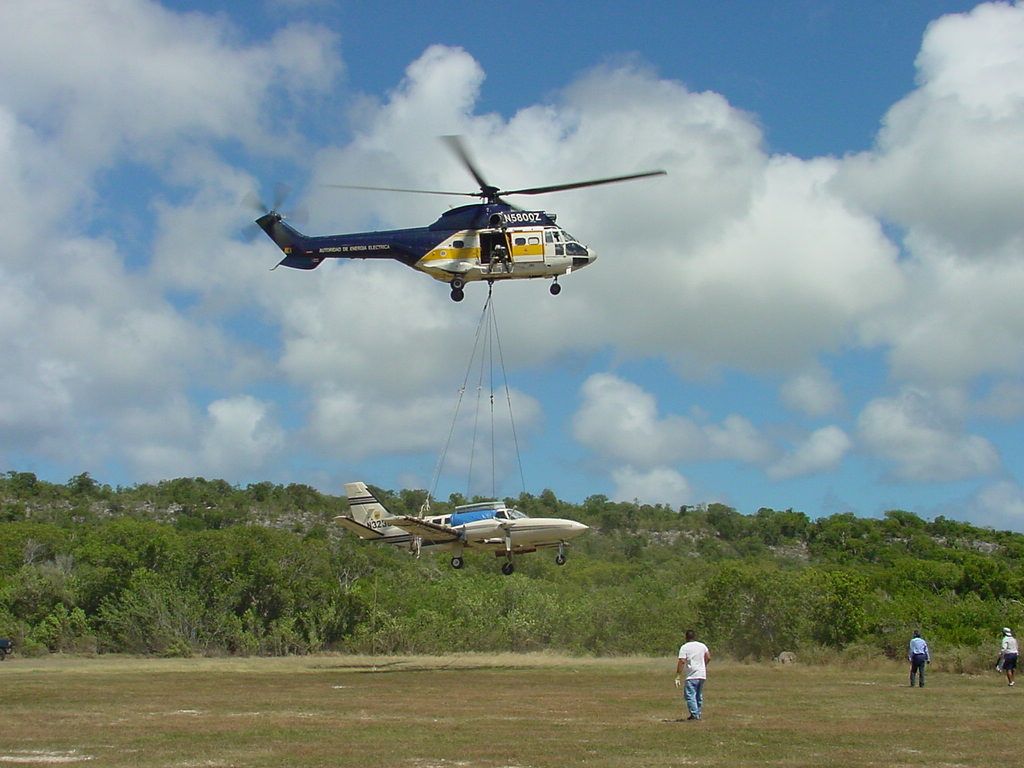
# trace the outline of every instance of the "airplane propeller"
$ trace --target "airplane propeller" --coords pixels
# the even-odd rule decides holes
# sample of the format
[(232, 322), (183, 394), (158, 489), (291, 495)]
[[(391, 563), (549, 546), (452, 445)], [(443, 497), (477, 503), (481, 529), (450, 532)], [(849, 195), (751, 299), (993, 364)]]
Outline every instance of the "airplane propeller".
[(478, 169), (459, 135), (447, 135), (442, 138), (481, 188), (479, 192), (462, 192), (370, 186), (330, 184), (324, 186), (338, 188), (409, 193), (477, 197), (488, 203), (500, 203), (509, 205), (502, 196), (515, 195), (534, 195), (601, 185), (666, 174), (665, 170), (660, 170), (538, 187), (533, 187), (510, 190), (503, 190), (488, 183)]

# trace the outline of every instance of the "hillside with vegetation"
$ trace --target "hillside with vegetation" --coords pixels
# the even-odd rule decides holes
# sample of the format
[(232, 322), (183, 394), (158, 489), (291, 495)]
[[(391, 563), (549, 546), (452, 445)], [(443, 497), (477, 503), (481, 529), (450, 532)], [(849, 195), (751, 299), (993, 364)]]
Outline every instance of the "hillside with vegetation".
[[(113, 489), (82, 473), (62, 485), (41, 481), (29, 472), (0, 474), (0, 636), (13, 638), (22, 653), (107, 652), (162, 655), (287, 654), (332, 650), (379, 654), (554, 650), (579, 654), (673, 654), (685, 627), (696, 626), (716, 653), (761, 660), (788, 649), (805, 659), (902, 655), (911, 631), (920, 628), (944, 662), (959, 670), (989, 665), (1000, 626), (1023, 627), (1024, 537), (939, 517), (930, 521), (897, 509), (875, 520), (842, 514), (812, 520), (800, 511), (763, 509), (749, 516), (721, 504), (676, 509), (590, 497), (580, 505), (561, 501), (550, 491), (505, 500), (532, 516), (568, 517), (593, 528), (573, 545), (567, 566), (557, 567), (547, 551), (518, 558), (516, 574), (505, 578), (492, 555), (469, 553), (462, 571), (451, 570), (446, 554), (414, 558), (404, 552), (359, 541), (331, 522), (348, 503), (304, 485), (251, 484), (241, 489), (220, 480), (185, 478)], [(393, 512), (416, 514), (426, 493), (375, 489)], [(456, 495), (431, 507), (438, 514), (466, 500)]]

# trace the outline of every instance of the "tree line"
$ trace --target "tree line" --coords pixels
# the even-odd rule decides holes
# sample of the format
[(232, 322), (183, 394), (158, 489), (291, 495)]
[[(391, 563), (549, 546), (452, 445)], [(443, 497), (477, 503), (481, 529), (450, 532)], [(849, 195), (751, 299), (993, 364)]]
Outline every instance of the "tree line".
[[(694, 626), (719, 653), (762, 660), (789, 649), (806, 658), (901, 656), (911, 631), (917, 628), (962, 669), (987, 664), (998, 627), (1023, 625), (1024, 536), (939, 517), (929, 521), (897, 509), (878, 519), (842, 514), (812, 519), (800, 511), (763, 509), (749, 516), (721, 504), (679, 508), (612, 501), (598, 494), (577, 505), (560, 500), (549, 490), (505, 500), (530, 515), (573, 518), (590, 525), (593, 530), (573, 544), (568, 565), (558, 568), (546, 552), (520, 557), (513, 577), (501, 576), (494, 556), (470, 552), (465, 569), (453, 571), (445, 554), (420, 557), (359, 541), (332, 523), (348, 502), (304, 485), (260, 483), (237, 487), (220, 480), (185, 478), (113, 489), (82, 473), (62, 485), (41, 481), (29, 472), (0, 474), (0, 636), (13, 638), (22, 652), (113, 652), (175, 656), (199, 654), (292, 654), (332, 650), (378, 654), (550, 650), (581, 654), (664, 654), (673, 652), (684, 628)], [(423, 491), (374, 489), (393, 512), (416, 514), (426, 498)], [(431, 505), (438, 514), (468, 500), (457, 495)]]

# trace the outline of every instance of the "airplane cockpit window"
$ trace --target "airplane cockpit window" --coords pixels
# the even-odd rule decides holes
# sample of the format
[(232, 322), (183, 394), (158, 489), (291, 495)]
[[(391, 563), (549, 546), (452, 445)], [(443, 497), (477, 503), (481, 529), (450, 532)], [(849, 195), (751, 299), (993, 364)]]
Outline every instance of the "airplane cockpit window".
[(512, 510), (508, 510), (509, 515), (511, 519), (527, 519), (528, 516), (524, 513), (514, 509)]
[(505, 510), (498, 510), (495, 515), (496, 520), (497, 519), (508, 519), (508, 515), (507, 515)]

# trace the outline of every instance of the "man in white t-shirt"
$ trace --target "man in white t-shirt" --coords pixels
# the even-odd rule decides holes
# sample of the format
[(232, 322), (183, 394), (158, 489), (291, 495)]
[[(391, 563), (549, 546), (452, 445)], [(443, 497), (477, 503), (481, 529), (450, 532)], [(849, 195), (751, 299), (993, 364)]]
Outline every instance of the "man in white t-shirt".
[[(684, 687), (684, 697), (689, 713), (688, 720), (700, 720), (703, 702), (703, 688), (707, 675), (707, 665), (710, 660), (709, 648), (703, 643), (696, 640), (696, 632), (690, 628), (685, 634), (686, 642), (680, 647), (678, 656), (675, 683), (676, 687)], [(685, 685), (682, 677), (685, 670)]]
[(1008, 627), (1004, 627), (1001, 645), (1000, 660), (1000, 668), (1005, 672), (1009, 686), (1014, 686), (1015, 668), (1016, 670), (1019, 649), (1017, 640), (1013, 635), (1012, 630)]

